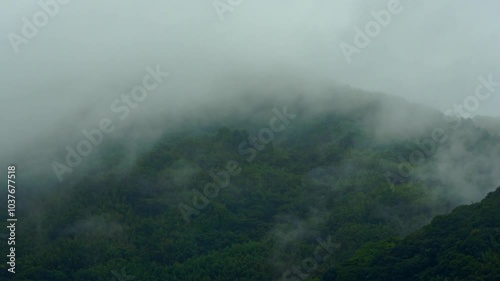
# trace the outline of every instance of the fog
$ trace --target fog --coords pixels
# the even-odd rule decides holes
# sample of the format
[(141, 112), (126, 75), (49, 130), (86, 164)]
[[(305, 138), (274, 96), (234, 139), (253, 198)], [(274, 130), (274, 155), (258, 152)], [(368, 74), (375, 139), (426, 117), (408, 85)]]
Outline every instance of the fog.
[[(346, 159), (326, 158), (327, 164), (314, 162), (286, 188), (305, 190), (302, 197), (279, 208), (267, 235), (274, 243), (269, 264), (282, 273), (302, 258), (298, 246), (308, 240), (314, 249), (317, 239), (331, 237), (342, 244), (332, 260), (341, 260), (361, 245), (345, 243), (355, 233), (378, 233), (382, 235), (405, 235), (428, 223), (434, 215), (446, 213), (458, 205), (479, 201), (500, 184), (500, 33), (499, 0), (443, 0), (371, 0), (220, 0), (198, 1), (175, 0), (117, 1), (38, 0), (0, 2), (0, 91), (0, 165), (19, 164), (20, 198), (29, 199), (19, 207), (26, 210), (26, 220), (37, 229), (36, 244), (44, 245), (49, 222), (51, 206), (65, 205), (68, 199), (106, 187), (110, 178), (122, 189), (121, 180), (113, 177), (133, 170), (134, 192), (124, 191), (137, 200), (154, 198), (157, 205), (137, 204), (138, 214), (149, 206), (174, 209), (178, 220), (184, 214), (178, 205), (193, 202), (192, 184), (211, 176), (205, 155), (210, 155), (209, 147), (189, 148), (195, 159), (158, 160), (150, 166), (162, 166), (155, 178), (143, 173), (137, 162), (164, 134), (183, 129), (194, 135), (203, 130), (216, 133), (220, 123), (238, 131), (249, 124), (255, 125), (247, 131), (255, 137), (258, 124), (269, 124), (273, 109), (287, 107), (298, 117), (287, 130), (272, 140), (272, 148), (284, 148), (300, 132), (306, 136), (308, 127), (326, 128), (318, 147), (330, 155), (338, 152), (330, 147), (363, 147), (358, 151), (346, 153)], [(114, 214), (89, 212), (53, 231), (64, 236), (75, 237), (96, 236), (112, 239), (127, 237), (130, 229)], [(78, 144), (97, 129), (105, 133), (103, 145), (93, 145), (94, 152), (81, 163), (68, 164), (68, 149), (78, 149)], [(371, 203), (365, 208), (374, 225), (336, 222), (337, 218), (360, 212), (373, 194), (382, 195), (389, 203)], [(364, 132), (371, 145), (378, 146), (386, 158), (364, 154), (364, 146), (350, 139), (353, 128)], [(418, 144), (432, 138), (436, 129), (442, 129), (448, 142), (434, 144), (431, 153)], [(236, 205), (244, 192), (232, 183), (224, 198)], [(309, 126), (332, 111), (339, 125)], [(419, 207), (409, 206), (402, 195), (406, 192), (426, 203)], [(192, 222), (177, 227), (185, 230), (203, 219), (193, 215)], [(422, 162), (415, 166), (411, 157), (417, 153), (423, 154)], [(160, 201), (154, 192), (159, 186), (166, 195)], [(246, 176), (258, 186), (267, 180)], [(489, 134), (473, 126), (472, 116)], [(364, 204), (343, 205), (345, 198)], [(64, 168), (53, 166), (56, 161), (74, 169)], [(352, 114), (352, 124), (340, 118)], [(442, 118), (443, 114), (460, 116), (455, 119)], [(418, 181), (418, 192), (409, 190)], [(239, 151), (242, 164), (248, 158)], [(408, 176), (401, 170), (410, 165)], [(133, 96), (143, 90), (139, 101)]]
[[(96, 128), (102, 118), (116, 116), (111, 107), (113, 101), (142, 83), (148, 67), (169, 73), (161, 82), (117, 127), (138, 121), (152, 129), (134, 133), (138, 139), (150, 134), (154, 138), (159, 136), (153, 125), (167, 118), (171, 127), (191, 113), (198, 113), (207, 108), (217, 110), (219, 106), (244, 111), (242, 104), (233, 103), (237, 96), (252, 93), (251, 85), (266, 85), (266, 79), (280, 79), (280, 87), (301, 87), (302, 92), (313, 95), (316, 89), (335, 84), (382, 92), (445, 111), (474, 93), (480, 77), (492, 76), (494, 81), (499, 81), (500, 20), (497, 15), (500, 4), (495, 0), (475, 1), (400, 1), (398, 11), (368, 44), (347, 59), (340, 46), (344, 43), (355, 46), (356, 27), (363, 29), (373, 18), (372, 11), (387, 10), (393, 1), (314, 1), (230, 1), (233, 6), (213, 4), (227, 1), (149, 1), (145, 3), (117, 1), (60, 1), (46, 23), (30, 36), (23, 35), (26, 23), (23, 17), (33, 24), (35, 14), (43, 10), (36, 2), (3, 1), (0, 5), (2, 22), (0, 32), (4, 37), (0, 44), (0, 122), (2, 130), (1, 147), (6, 148), (0, 156), (3, 162), (17, 161), (7, 157), (8, 151), (19, 151), (43, 141), (54, 149), (43, 153), (62, 153), (69, 140), (80, 138), (81, 129)], [(500, 116), (497, 109), (500, 99), (499, 95), (493, 95), (480, 103), (474, 114)], [(285, 94), (269, 90), (267, 94)]]

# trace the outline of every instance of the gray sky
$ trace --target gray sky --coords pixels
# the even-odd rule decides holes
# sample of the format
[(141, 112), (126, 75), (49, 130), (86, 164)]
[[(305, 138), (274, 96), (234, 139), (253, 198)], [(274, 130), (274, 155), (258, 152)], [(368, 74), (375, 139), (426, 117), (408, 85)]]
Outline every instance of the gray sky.
[[(22, 144), (64, 123), (82, 119), (102, 118), (113, 99), (140, 83), (145, 73), (145, 67), (158, 65), (172, 75), (144, 102), (145, 114), (151, 114), (157, 110), (175, 113), (218, 99), (224, 101), (223, 95), (209, 91), (233, 75), (248, 75), (254, 73), (264, 77), (279, 72), (287, 72), (304, 79), (316, 77), (369, 90), (389, 93), (442, 110), (453, 107), (475, 92), (479, 76), (493, 75), (495, 81), (500, 81), (500, 16), (500, 2), (493, 0), (400, 1), (399, 14), (392, 14), (390, 22), (348, 63), (339, 46), (342, 42), (354, 45), (355, 27), (363, 29), (373, 18), (371, 11), (387, 10), (389, 0), (364, 1), (358, 0), (323, 0), (309, 1), (245, 0), (224, 13), (222, 21), (211, 1), (152, 0), (143, 2), (116, 0), (101, 1), (91, 0), (81, 1), (69, 0), (67, 4), (60, 4), (59, 9), (35, 35), (19, 46), (17, 55), (8, 37), (13, 33), (22, 36), (23, 16), (33, 23), (33, 16), (42, 10), (36, 1), (1, 1), (0, 6), (0, 35), (4, 38), (0, 42), (0, 123), (3, 130), (1, 145)], [(500, 89), (496, 95), (481, 103), (477, 113), (499, 116)]]

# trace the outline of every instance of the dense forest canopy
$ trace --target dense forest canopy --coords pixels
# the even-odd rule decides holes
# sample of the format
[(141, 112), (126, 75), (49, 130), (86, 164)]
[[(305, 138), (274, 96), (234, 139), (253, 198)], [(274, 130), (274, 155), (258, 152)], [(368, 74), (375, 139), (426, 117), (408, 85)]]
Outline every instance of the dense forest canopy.
[(0, 35), (0, 164), (1, 170), (0, 209), (0, 280), (29, 281), (377, 281), (500, 281), (499, 235), (500, 137), (500, 16), (500, 1), (324, 0), (221, 0), (199, 1), (161, 0), (135, 1), (109, 0), (40, 0), (32, 1), (0, 1)]
[[(325, 93), (318, 104), (298, 94), (286, 99), (271, 99), (264, 103), (247, 101), (251, 115), (243, 112), (214, 116), (211, 120), (187, 119), (181, 128), (164, 131), (163, 135), (137, 151), (135, 158), (131, 159), (126, 139), (109, 138), (73, 173), (65, 174), (63, 183), (51, 184), (56, 176), (44, 177), (27, 173), (20, 181), (26, 188), (19, 190), (23, 223), (19, 224), (17, 280), (125, 280), (120, 275), (141, 280), (441, 280), (457, 277), (469, 280), (495, 280), (498, 276), (498, 192), (490, 194), (484, 202), (458, 208), (449, 216), (437, 217), (426, 227), (433, 217), (450, 212), (455, 206), (481, 200), (498, 183), (500, 146), (499, 137), (477, 126), (470, 120), (447, 117), (436, 111), (381, 94), (363, 92), (348, 88), (338, 88)], [(396, 115), (400, 124), (411, 124), (415, 116), (425, 116), (427, 121), (396, 127), (397, 121), (389, 123)], [(401, 110), (390, 115), (385, 108), (392, 105)], [(2, 274), (6, 273), (7, 264), (2, 264)], [(19, 166), (29, 167), (30, 161)], [(423, 159), (411, 159), (421, 154)]]

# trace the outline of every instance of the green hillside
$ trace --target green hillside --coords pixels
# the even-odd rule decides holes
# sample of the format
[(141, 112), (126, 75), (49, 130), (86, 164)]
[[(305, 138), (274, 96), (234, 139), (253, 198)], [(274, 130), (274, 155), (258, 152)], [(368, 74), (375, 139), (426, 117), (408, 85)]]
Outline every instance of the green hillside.
[(432, 223), (401, 240), (389, 240), (366, 244), (352, 257), (327, 273), (322, 280), (340, 281), (345, 280), (453, 280), (477, 280), (490, 281), (499, 280), (500, 276), (500, 187), (494, 192), (490, 193), (481, 203), (457, 207), (451, 214), (437, 217), (433, 219)]
[[(18, 195), (22, 200), (19, 205), (18, 253), (15, 280), (107, 280), (197, 280), (350, 280), (414, 280), (430, 280), (443, 277), (469, 277), (476, 273), (488, 280), (498, 276), (498, 191), (479, 204), (458, 208), (451, 216), (435, 218), (433, 224), (403, 239), (407, 235), (430, 222), (434, 216), (447, 213), (456, 206), (485, 194), (495, 186), (500, 139), (464, 120), (446, 120), (437, 112), (388, 96), (345, 90), (334, 95), (325, 95), (323, 103), (312, 105), (300, 98), (284, 101), (272, 100), (265, 104), (252, 103), (254, 115), (238, 114), (207, 120), (190, 120), (181, 130), (165, 132), (162, 138), (130, 160), (126, 139), (109, 139), (80, 167), (62, 183), (53, 184), (45, 177), (26, 178)], [(419, 147), (414, 141), (428, 138), (440, 127), (448, 139), (439, 145), (405, 176), (398, 171)], [(396, 123), (409, 124), (398, 128), (380, 125), (393, 117), (382, 115), (389, 105), (406, 112)], [(468, 172), (460, 177), (442, 178), (443, 174)], [(418, 116), (428, 118), (425, 122), (411, 121)], [(7, 265), (3, 263), (0, 274), (5, 274)]]

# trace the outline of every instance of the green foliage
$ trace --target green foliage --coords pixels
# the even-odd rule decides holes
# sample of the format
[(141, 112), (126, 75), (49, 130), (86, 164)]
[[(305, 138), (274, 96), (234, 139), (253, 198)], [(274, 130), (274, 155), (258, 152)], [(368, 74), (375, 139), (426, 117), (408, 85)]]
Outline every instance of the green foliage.
[(350, 259), (335, 267), (335, 274), (325, 275), (324, 281), (390, 280), (500, 280), (500, 187), (494, 192), (490, 193), (481, 203), (456, 208), (450, 215), (434, 217), (433, 222), (402, 240), (395, 243), (388, 241), (368, 244), (356, 252)]
[[(437, 214), (449, 211), (451, 203), (435, 193), (433, 182), (414, 177), (405, 178), (391, 186), (383, 174), (388, 170), (397, 171), (398, 155), (407, 155), (415, 148), (402, 141), (378, 143), (369, 125), (361, 121), (373, 115), (379, 103), (373, 101), (365, 106), (355, 107), (347, 114), (323, 113), (294, 122), (262, 149), (257, 151), (254, 161), (247, 161), (247, 155), (238, 154), (238, 146), (266, 124), (247, 124), (241, 120), (230, 126), (166, 135), (150, 149), (146, 149), (132, 162), (125, 165), (127, 152), (126, 145), (103, 144), (103, 152), (84, 175), (65, 182), (45, 193), (38, 192), (25, 206), (31, 205), (18, 231), (18, 272), (14, 280), (113, 280), (113, 273), (124, 271), (138, 280), (278, 280), (287, 269), (315, 253), (316, 238), (331, 235), (341, 246), (310, 275), (311, 280), (440, 280), (457, 277), (472, 280), (499, 280), (498, 192), (480, 204), (459, 208), (449, 217), (435, 217), (432, 224), (400, 241), (396, 239), (418, 229)], [(230, 177), (227, 187), (220, 187), (216, 195), (186, 223), (178, 207), (181, 203), (193, 208), (193, 189), (203, 192), (206, 185), (214, 182), (211, 172), (223, 171), (230, 160), (239, 163), (242, 172)], [(345, 99), (358, 103), (353, 96), (345, 95)]]

